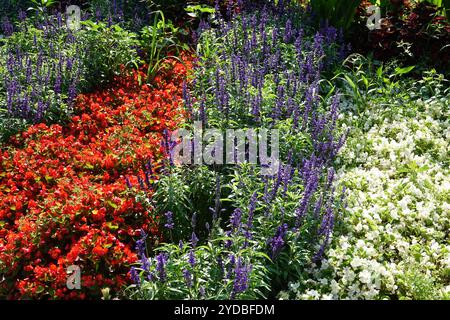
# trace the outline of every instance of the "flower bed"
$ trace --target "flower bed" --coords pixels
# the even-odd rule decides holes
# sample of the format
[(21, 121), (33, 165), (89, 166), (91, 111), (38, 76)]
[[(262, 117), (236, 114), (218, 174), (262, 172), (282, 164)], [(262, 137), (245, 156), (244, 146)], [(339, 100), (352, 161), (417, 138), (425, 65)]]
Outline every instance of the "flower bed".
[(289, 292), (284, 292), (281, 296), (302, 299), (432, 299), (449, 297), (450, 247), (448, 240), (448, 231), (450, 227), (450, 173), (448, 165), (449, 153), (449, 112), (448, 95), (441, 99), (433, 98), (408, 104), (397, 113), (386, 117), (386, 112), (376, 104), (360, 117), (367, 119), (363, 122), (367, 132), (356, 130), (343, 149), (341, 161), (343, 165), (339, 173), (341, 183), (347, 187), (348, 209), (343, 213), (341, 225), (335, 233), (332, 245), (325, 260), (310, 272), (311, 279), (301, 283), (292, 283)]
[[(126, 177), (134, 185), (144, 165), (150, 160), (157, 163), (162, 154), (161, 139), (163, 130), (175, 128), (182, 119), (179, 104), (181, 97), (181, 84), (190, 65), (187, 58), (186, 66), (175, 61), (168, 62), (168, 70), (155, 79), (156, 87), (140, 86), (139, 79), (144, 76), (144, 72), (136, 72), (129, 76), (117, 79), (112, 87), (103, 91), (79, 96), (76, 106), (77, 113), (66, 126), (38, 124), (31, 127), (20, 136), (14, 138), (0, 156), (0, 222), (0, 272), (6, 276), (6, 281), (2, 283), (2, 292), (10, 297), (26, 297), (37, 298), (98, 297), (103, 286), (118, 291), (127, 281), (127, 266), (136, 260), (136, 254), (132, 251), (133, 239), (138, 229), (145, 228), (157, 236), (160, 232), (155, 228), (157, 217), (148, 208), (135, 201), (133, 192), (127, 188)], [(66, 268), (71, 265), (80, 265), (82, 274), (82, 290), (69, 292), (66, 286)]]
[[(12, 1), (6, 1), (6, 17), (0, 17), (0, 260), (0, 299), (289, 299), (450, 299), (450, 226), (449, 115), (450, 89), (448, 83), (449, 11), (423, 3), (409, 5), (410, 1), (378, 1), (382, 11), (381, 29), (370, 30), (365, 10), (373, 1), (312, 0), (302, 1), (260, 0), (142, 1), (139, 5), (125, 0), (75, 1), (81, 5), (80, 28), (74, 31), (62, 9), (69, 1), (32, 1), (34, 10), (11, 12)], [(449, 8), (450, 1), (433, 1)], [(22, 8), (28, 1), (13, 1)], [(78, 282), (76, 271), (79, 266), (82, 275)]]

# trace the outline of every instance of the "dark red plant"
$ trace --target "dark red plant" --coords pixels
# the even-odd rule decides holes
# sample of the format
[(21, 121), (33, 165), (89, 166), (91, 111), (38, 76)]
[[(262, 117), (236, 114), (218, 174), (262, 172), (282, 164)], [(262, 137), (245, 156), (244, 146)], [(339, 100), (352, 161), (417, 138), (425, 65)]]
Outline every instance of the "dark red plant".
[(372, 53), (376, 59), (384, 61), (395, 59), (399, 62), (405, 65), (415, 65), (423, 63), (429, 66), (433, 66), (443, 72), (450, 72), (450, 25), (446, 19), (438, 14), (438, 9), (436, 6), (423, 2), (413, 6), (406, 2), (397, 1), (394, 5), (394, 10), (388, 12), (386, 17), (382, 20), (381, 29), (371, 31), (365, 26), (367, 19), (365, 12), (365, 8), (371, 3), (364, 1), (360, 8), (360, 21), (349, 38), (355, 51), (363, 54)]

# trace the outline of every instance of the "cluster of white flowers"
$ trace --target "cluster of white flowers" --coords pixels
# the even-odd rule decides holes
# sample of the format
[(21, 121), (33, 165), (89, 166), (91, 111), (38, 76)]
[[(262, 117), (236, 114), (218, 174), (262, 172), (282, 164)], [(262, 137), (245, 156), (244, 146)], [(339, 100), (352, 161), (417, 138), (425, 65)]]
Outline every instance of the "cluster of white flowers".
[(448, 102), (432, 101), (417, 101), (413, 112), (405, 108), (407, 115), (401, 113), (388, 116), (382, 110), (373, 108), (363, 116), (366, 120), (360, 131), (353, 131), (341, 153), (341, 167), (339, 171), (339, 183), (347, 188), (347, 208), (341, 215), (325, 260), (319, 265), (314, 265), (309, 271), (308, 280), (290, 284), (289, 290), (281, 293), (279, 298), (310, 299), (425, 299), (450, 297), (450, 168), (450, 122)]

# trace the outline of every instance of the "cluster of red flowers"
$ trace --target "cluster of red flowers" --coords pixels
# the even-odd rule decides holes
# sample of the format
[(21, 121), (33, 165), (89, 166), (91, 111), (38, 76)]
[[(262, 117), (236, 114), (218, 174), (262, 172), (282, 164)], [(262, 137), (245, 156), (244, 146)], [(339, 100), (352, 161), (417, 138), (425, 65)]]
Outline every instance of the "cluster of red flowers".
[[(133, 249), (134, 240), (141, 228), (158, 237), (157, 218), (151, 210), (135, 200), (135, 191), (128, 188), (125, 182), (127, 176), (135, 186), (138, 175), (142, 174), (143, 164), (151, 160), (157, 163), (163, 155), (161, 141), (164, 129), (174, 130), (183, 118), (181, 102), (182, 85), (191, 62), (186, 58), (185, 65), (175, 61), (170, 61), (168, 69), (155, 79), (155, 86), (140, 85), (140, 80), (145, 78), (144, 71), (136, 71), (131, 75), (117, 79), (112, 87), (101, 92), (79, 96), (77, 102), (77, 113), (66, 126), (38, 124), (13, 139), (5, 150), (0, 152), (0, 257), (0, 295), (12, 298), (94, 298), (99, 296), (102, 288), (107, 287), (115, 293), (129, 281), (127, 274), (129, 267), (137, 258)], [(81, 266), (82, 290), (69, 290), (66, 285), (67, 279), (67, 268), (71, 265)]]

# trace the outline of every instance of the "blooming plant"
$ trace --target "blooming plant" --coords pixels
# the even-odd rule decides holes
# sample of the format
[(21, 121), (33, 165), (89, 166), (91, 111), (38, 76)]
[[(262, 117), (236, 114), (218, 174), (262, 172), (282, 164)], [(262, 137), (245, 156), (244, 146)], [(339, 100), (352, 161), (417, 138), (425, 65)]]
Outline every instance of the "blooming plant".
[[(86, 0), (3, 0), (0, 18), (0, 299), (450, 299), (449, 190), (449, 82), (445, 73), (448, 66), (449, 32), (443, 9), (422, 1), (216, 0), (168, 1)], [(381, 5), (384, 17), (373, 31), (367, 28), (366, 6)], [(448, 7), (448, 0), (433, 0), (435, 5)]]
[(80, 43), (65, 25), (61, 14), (54, 16), (46, 15), (43, 20), (38, 20), (30, 26), (23, 12), (18, 26), (18, 30), (14, 32), (14, 26), (6, 20), (3, 26), (6, 38), (2, 39), (0, 70), (1, 81), (0, 86), (0, 118), (1, 124), (0, 139), (5, 140), (27, 124), (45, 121), (53, 123), (65, 120), (72, 111), (73, 103), (76, 97), (81, 78), (82, 69), (79, 55)]
[[(193, 81), (182, 90), (189, 120), (200, 120), (204, 127), (222, 128), (258, 125), (277, 128), (301, 140), (287, 140), (282, 157), (286, 163), (281, 164), (277, 175), (265, 178), (258, 168), (243, 164), (236, 166), (212, 167), (217, 177), (214, 203), (205, 202), (203, 211), (189, 213), (189, 208), (166, 207), (175, 221), (188, 220), (189, 216), (196, 221), (201, 219), (204, 224), (192, 223), (191, 229), (186, 229), (186, 222), (179, 226), (175, 223), (169, 234), (178, 228), (184, 232), (181, 244), (171, 243), (150, 251), (131, 272), (136, 284), (127, 291), (128, 297), (162, 299), (179, 298), (231, 299), (272, 297), (311, 260), (320, 260), (334, 224), (334, 211), (338, 204), (331, 189), (334, 173), (331, 164), (344, 139), (336, 139), (335, 126), (339, 102), (337, 97), (332, 99), (330, 111), (324, 112), (319, 101), (319, 86), (320, 72), (333, 64), (339, 51), (337, 29), (329, 28), (313, 34), (293, 23), (294, 19), (281, 5), (249, 12), (243, 11), (228, 22), (219, 18), (217, 31), (203, 23), (199, 43), (200, 59), (195, 70)], [(159, 200), (171, 198), (171, 191), (180, 190), (177, 203), (189, 202), (190, 193), (182, 190), (166, 188)], [(165, 271), (162, 278), (157, 276), (162, 265)], [(170, 183), (174, 176), (167, 176), (166, 180)], [(214, 52), (208, 51), (209, 46), (215, 46)], [(189, 267), (189, 260), (197, 262)], [(224, 228), (224, 221), (230, 221)], [(206, 235), (199, 239), (198, 234)]]
[(124, 72), (124, 67), (139, 67), (140, 58), (137, 53), (138, 38), (137, 34), (127, 31), (116, 24), (108, 26), (105, 22), (86, 20), (82, 22), (82, 29), (75, 32), (68, 28), (63, 14), (52, 15), (44, 13), (42, 17), (26, 17), (25, 13), (21, 13), (21, 20), (16, 28), (7, 19), (2, 26), (7, 37), (2, 40), (0, 70), (3, 81), (0, 85), (0, 120), (2, 124), (0, 131), (0, 139), (5, 140), (20, 129), (24, 129), (26, 124), (43, 122), (50, 123), (62, 123), (73, 114), (73, 103), (78, 93), (90, 91), (112, 81), (114, 77)]
[[(124, 78), (118, 78), (110, 89), (90, 94), (79, 96), (76, 105), (77, 115), (71, 118), (67, 126), (38, 124), (13, 139), (0, 156), (0, 195), (2, 199), (0, 206), (0, 272), (6, 280), (1, 283), (1, 294), (15, 298), (22, 297), (39, 298), (98, 297), (102, 287), (109, 287), (112, 294), (126, 284), (128, 266), (136, 260), (136, 255), (132, 250), (132, 237), (138, 235), (140, 227), (149, 230), (156, 239), (161, 235), (157, 229), (158, 218), (151, 209), (135, 201), (135, 194), (125, 183), (127, 177), (132, 188), (137, 187), (137, 176), (142, 174), (143, 165), (152, 159), (156, 164), (163, 153), (159, 143), (166, 128), (173, 129), (180, 120), (181, 83), (186, 73), (186, 66), (173, 60), (170, 68), (158, 77), (156, 89), (139, 85), (138, 78), (145, 74), (142, 70)], [(66, 286), (66, 268), (71, 265), (80, 265), (82, 274), (82, 289), (78, 291), (69, 291)]]
[[(448, 298), (450, 289), (448, 285), (450, 249), (448, 242), (449, 217), (449, 172), (448, 168), (449, 150), (448, 140), (449, 94), (442, 91), (433, 93), (427, 88), (445, 88), (445, 83), (441, 83), (432, 76), (424, 79), (419, 85), (407, 85), (405, 92), (413, 92), (408, 101), (395, 101), (396, 97), (389, 96), (391, 108), (396, 105), (395, 112), (387, 112), (377, 104), (377, 100), (359, 117), (363, 124), (349, 138), (341, 156), (340, 183), (346, 186), (348, 206), (343, 215), (342, 223), (333, 236), (332, 245), (325, 260), (310, 269), (310, 274), (301, 281), (291, 283), (289, 291), (283, 292), (279, 297), (305, 299), (429, 299)], [(431, 93), (431, 98), (423, 98)]]

